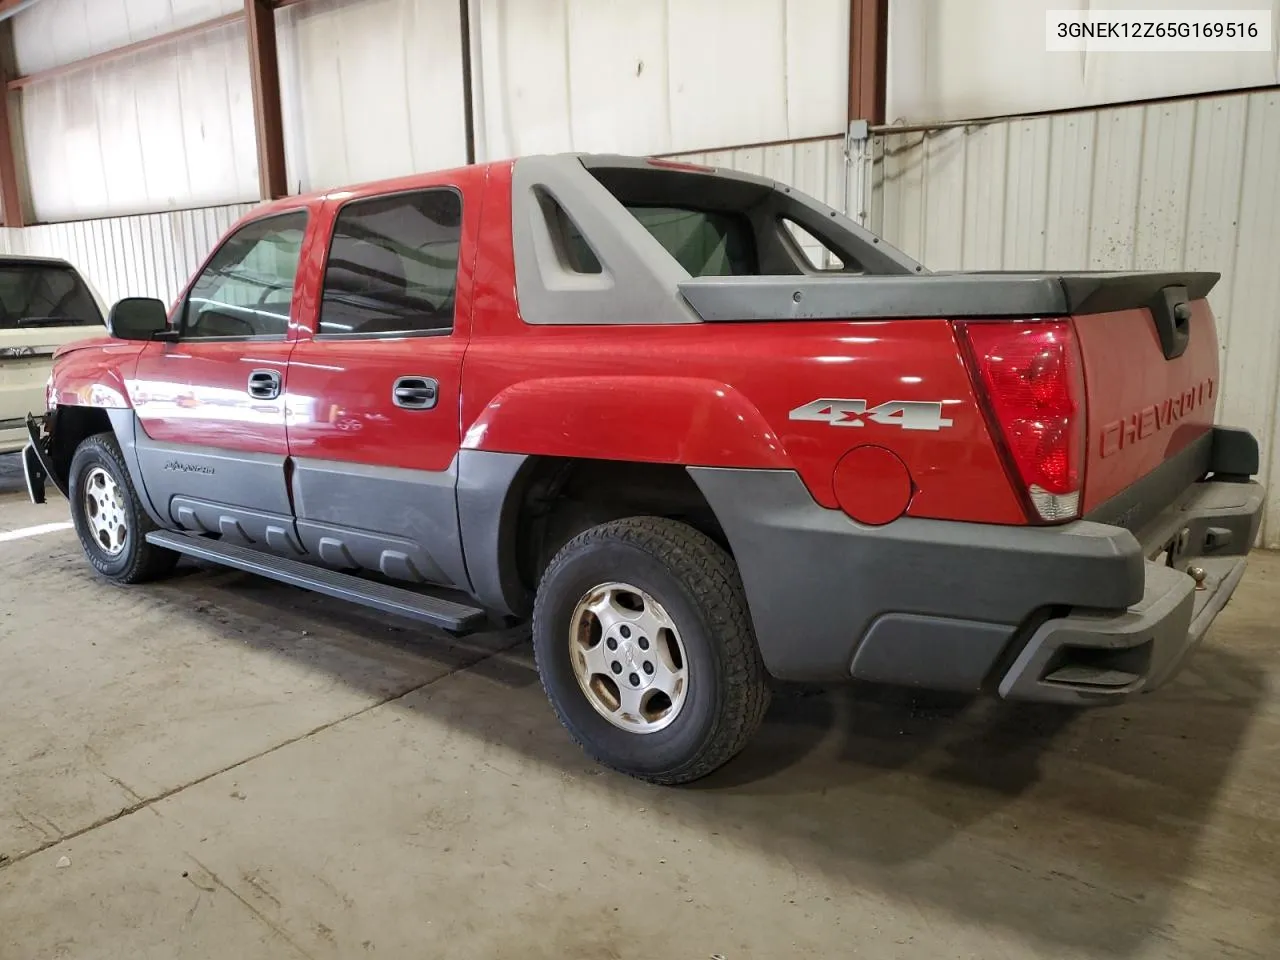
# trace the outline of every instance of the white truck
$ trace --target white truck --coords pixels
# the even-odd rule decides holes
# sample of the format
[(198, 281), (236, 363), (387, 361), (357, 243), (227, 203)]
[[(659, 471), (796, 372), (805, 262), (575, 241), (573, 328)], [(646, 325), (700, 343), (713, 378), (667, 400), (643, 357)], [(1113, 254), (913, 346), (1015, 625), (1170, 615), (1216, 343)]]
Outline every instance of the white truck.
[(53, 354), (60, 345), (105, 334), (104, 307), (94, 290), (71, 264), (61, 259), (10, 255), (0, 257), (0, 454), (20, 451), (28, 440), (25, 421), (28, 414), (45, 410), (45, 386), (51, 371)]

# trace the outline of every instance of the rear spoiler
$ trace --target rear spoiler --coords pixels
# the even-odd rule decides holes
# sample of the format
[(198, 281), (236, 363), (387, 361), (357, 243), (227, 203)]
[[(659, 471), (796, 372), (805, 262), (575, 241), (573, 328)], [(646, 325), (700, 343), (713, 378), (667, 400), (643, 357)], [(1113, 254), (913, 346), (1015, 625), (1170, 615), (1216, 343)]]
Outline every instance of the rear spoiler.
[(1003, 318), (1078, 315), (1151, 307), (1169, 287), (1176, 289), (1179, 299), (1196, 300), (1206, 296), (1221, 277), (1214, 272), (1079, 272), (1067, 273), (977, 272), (912, 275), (698, 277), (679, 283), (680, 293), (704, 322), (930, 318)]

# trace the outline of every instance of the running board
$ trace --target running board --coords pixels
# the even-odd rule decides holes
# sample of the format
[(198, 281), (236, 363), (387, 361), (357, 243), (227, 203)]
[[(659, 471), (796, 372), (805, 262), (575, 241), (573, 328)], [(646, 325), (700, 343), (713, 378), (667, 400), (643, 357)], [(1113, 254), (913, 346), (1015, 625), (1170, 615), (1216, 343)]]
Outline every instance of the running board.
[(465, 604), (363, 579), (359, 577), (203, 537), (168, 531), (153, 531), (146, 535), (146, 542), (193, 557), (262, 576), (329, 596), (423, 622), (450, 632), (462, 633), (481, 625), (487, 618), (483, 610)]

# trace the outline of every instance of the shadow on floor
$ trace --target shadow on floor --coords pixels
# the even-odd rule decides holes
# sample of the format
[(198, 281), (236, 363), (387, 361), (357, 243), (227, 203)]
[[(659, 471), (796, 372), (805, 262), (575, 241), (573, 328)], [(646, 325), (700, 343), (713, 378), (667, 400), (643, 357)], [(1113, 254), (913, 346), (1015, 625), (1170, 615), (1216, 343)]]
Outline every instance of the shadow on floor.
[(13, 493), (21, 493), (25, 498), (26, 489), (21, 456), (19, 453), (0, 454), (0, 496)]
[[(357, 687), (361, 676), (349, 675), (350, 651), (465, 669), (493, 682), (494, 704), (449, 696), (447, 682), (404, 702), (442, 722), (487, 739), (621, 795), (652, 812), (682, 818), (791, 862), (798, 876), (831, 874), (903, 901), (943, 908), (967, 923), (1006, 929), (1048, 944), (1085, 949), (1090, 956), (1129, 956), (1167, 936), (1164, 925), (1235, 756), (1267, 691), (1257, 663), (1212, 643), (1198, 652), (1184, 676), (1165, 690), (1134, 704), (1086, 712), (857, 686), (779, 689), (762, 731), (740, 757), (713, 776), (687, 789), (658, 789), (600, 770), (571, 745), (542, 696), (523, 628), (458, 640), (400, 621), (239, 573), (184, 566), (182, 576), (147, 588), (178, 617), (201, 621), (216, 635), (286, 656), (297, 656)], [(322, 643), (296, 644), (301, 630)]]

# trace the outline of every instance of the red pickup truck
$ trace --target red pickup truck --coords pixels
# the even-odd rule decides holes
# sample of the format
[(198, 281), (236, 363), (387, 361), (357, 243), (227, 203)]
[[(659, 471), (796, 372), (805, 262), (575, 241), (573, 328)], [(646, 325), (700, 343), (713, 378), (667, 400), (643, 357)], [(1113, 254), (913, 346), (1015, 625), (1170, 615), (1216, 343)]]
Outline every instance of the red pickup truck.
[(933, 273), (829, 207), (767, 178), (628, 157), (567, 155), (519, 159), (278, 201), (252, 212), (220, 243), (170, 311), (157, 300), (124, 299), (111, 310), (109, 337), (62, 347), (24, 458), (33, 500), (50, 480), (67, 497), (87, 558), (104, 577), (129, 584), (161, 576), (186, 553), (457, 631), (531, 614), (537, 665), (548, 696), (570, 734), (603, 764), (658, 783), (688, 782), (717, 768), (742, 748), (765, 714), (771, 678), (827, 681), (844, 678), (1075, 704), (1113, 703), (1168, 681), (1237, 587), (1259, 522), (1258, 445), (1249, 433), (1213, 424), (1220, 383), (1215, 322), (1206, 299), (1216, 273)]

